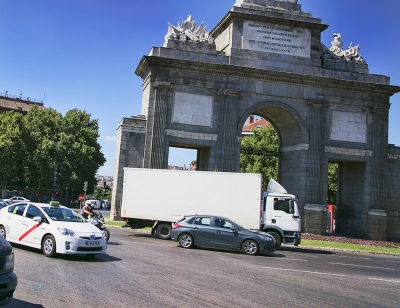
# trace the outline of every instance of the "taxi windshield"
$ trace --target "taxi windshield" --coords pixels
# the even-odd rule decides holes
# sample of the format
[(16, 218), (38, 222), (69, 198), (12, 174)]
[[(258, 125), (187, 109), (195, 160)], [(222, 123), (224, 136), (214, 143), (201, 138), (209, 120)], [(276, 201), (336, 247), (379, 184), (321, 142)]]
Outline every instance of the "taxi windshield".
[(86, 222), (86, 220), (80, 215), (74, 211), (70, 209), (66, 208), (54, 207), (44, 207), (42, 208), (45, 212), (52, 220), (57, 221), (79, 222)]

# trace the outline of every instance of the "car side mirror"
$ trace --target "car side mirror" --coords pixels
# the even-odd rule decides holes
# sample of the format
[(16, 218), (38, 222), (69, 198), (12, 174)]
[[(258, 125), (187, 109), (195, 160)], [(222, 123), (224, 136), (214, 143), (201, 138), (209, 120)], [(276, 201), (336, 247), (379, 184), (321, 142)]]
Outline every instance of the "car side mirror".
[(38, 222), (42, 222), (42, 218), (39, 216), (35, 216), (34, 218), (33, 216), (33, 221)]
[(231, 224), (230, 229), (231, 231), (236, 232), (237, 230), (236, 226), (232, 225)]

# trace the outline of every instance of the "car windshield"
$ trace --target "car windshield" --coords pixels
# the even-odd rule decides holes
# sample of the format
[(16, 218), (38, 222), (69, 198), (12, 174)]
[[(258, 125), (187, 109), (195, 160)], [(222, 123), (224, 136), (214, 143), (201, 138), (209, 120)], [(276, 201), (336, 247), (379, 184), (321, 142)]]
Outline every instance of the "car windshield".
[(44, 207), (42, 208), (45, 212), (52, 220), (57, 221), (80, 222), (86, 222), (86, 220), (79, 214), (72, 210), (67, 208), (53, 207)]

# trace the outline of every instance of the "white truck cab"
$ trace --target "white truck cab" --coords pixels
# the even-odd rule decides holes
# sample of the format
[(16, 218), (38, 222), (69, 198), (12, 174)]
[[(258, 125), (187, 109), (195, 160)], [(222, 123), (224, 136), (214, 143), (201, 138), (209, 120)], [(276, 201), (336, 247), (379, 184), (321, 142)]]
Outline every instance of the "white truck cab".
[(276, 248), (278, 249), (282, 243), (296, 246), (300, 244), (301, 240), (301, 220), (296, 196), (288, 193), (279, 183), (271, 179), (268, 186), (267, 191), (263, 193), (263, 198), (261, 214), (261, 230), (275, 237), (276, 241)]

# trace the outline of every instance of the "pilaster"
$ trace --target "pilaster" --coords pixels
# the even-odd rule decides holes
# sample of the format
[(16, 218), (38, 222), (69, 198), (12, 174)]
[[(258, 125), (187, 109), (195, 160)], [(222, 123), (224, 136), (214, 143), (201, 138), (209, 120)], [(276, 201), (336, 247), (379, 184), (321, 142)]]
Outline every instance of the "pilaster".
[(237, 172), (239, 169), (239, 159), (237, 155), (239, 145), (236, 136), (237, 129), (236, 124), (239, 100), (242, 96), (241, 91), (233, 89), (218, 89), (217, 94), (223, 98), (220, 100), (219, 109), (218, 138), (216, 145), (216, 171), (223, 172)]

